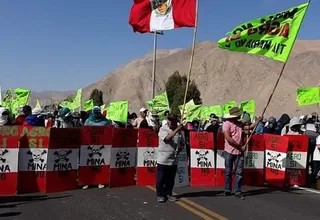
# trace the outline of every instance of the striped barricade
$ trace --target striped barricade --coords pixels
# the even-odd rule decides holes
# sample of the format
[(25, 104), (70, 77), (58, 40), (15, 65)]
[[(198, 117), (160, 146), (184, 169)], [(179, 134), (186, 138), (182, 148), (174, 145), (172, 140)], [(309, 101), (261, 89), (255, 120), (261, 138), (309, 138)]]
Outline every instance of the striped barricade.
[(80, 155), (79, 174), (79, 178), (78, 182), (79, 186), (90, 185), (97, 185), (101, 184), (105, 185), (109, 184), (110, 163), (113, 128), (112, 126), (104, 127), (106, 126), (84, 126), (81, 130), (81, 142)]
[(120, 187), (136, 185), (135, 184), (136, 159), (137, 147), (137, 142), (138, 130), (134, 129), (114, 128), (112, 143), (111, 155), (110, 168), (110, 176), (109, 187)]
[(191, 151), (190, 155), (191, 159), (191, 186), (215, 186), (215, 172), (214, 149), (214, 140), (213, 133), (205, 132), (190, 132), (190, 145)]

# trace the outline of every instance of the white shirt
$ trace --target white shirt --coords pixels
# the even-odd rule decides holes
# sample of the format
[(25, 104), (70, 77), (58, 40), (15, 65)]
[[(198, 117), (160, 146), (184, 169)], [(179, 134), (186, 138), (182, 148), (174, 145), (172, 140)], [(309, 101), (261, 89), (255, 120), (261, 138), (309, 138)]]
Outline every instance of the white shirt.
[(315, 149), (313, 153), (313, 161), (320, 161), (320, 135), (319, 135), (316, 140), (316, 145)]
[(166, 125), (167, 124), (167, 120), (165, 118), (162, 122), (162, 126)]

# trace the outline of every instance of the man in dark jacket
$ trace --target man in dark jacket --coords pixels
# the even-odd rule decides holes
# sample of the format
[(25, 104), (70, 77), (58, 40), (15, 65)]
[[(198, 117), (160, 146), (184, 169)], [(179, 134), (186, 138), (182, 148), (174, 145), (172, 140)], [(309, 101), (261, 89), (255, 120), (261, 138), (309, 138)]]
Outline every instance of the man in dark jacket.
[(25, 119), (25, 121), (23, 125), (28, 126), (45, 126), (45, 121), (43, 117), (41, 115), (42, 109), (40, 108), (36, 108), (32, 110), (32, 114), (28, 115)]
[(22, 114), (21, 114), (18, 116), (17, 117), (15, 120), (15, 124), (18, 125), (23, 125), (25, 121), (26, 117), (27, 117), (32, 114), (32, 110), (30, 106), (28, 105), (24, 105), (26, 106), (23, 106), (22, 110)]

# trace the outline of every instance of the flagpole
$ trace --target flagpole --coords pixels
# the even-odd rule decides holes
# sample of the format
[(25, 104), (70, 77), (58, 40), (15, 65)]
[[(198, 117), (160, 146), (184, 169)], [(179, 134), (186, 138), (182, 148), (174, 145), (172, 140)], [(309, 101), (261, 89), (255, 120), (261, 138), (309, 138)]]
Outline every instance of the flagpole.
[(187, 78), (187, 82), (184, 97), (183, 108), (182, 112), (182, 116), (180, 117), (184, 117), (185, 108), (187, 96), (187, 94), (189, 86), (191, 75), (193, 63), (195, 51), (195, 46), (197, 33), (198, 21), (198, 16), (199, 4), (199, 0), (196, 0), (196, 10), (195, 21), (195, 25), (193, 35), (193, 39), (191, 52), (191, 56), (189, 65), (189, 69)]
[[(266, 105), (262, 113), (261, 117), (264, 117), (264, 115), (271, 101), (279, 83), (284, 71), (289, 57), (292, 51), (293, 47), (293, 45), (290, 49), (288, 58), (287, 59), (283, 65), (283, 66), (280, 73), (275, 85), (270, 96)], [(251, 133), (245, 145), (247, 152), (248, 148), (247, 147), (257, 126), (258, 126), (258, 122), (255, 126), (254, 130)], [(306, 14), (309, 8), (311, 1), (312, 0), (308, 0), (308, 4), (306, 12), (303, 17), (302, 20), (303, 23)], [(298, 35), (297, 33), (294, 40), (294, 44), (295, 43)], [(299, 33), (300, 31), (301, 25), (300, 25), (297, 32)]]
[(157, 31), (154, 31), (154, 35), (153, 50), (153, 63), (152, 80), (152, 100), (155, 96), (155, 83), (156, 67), (156, 62), (157, 46), (157, 33), (158, 35)]

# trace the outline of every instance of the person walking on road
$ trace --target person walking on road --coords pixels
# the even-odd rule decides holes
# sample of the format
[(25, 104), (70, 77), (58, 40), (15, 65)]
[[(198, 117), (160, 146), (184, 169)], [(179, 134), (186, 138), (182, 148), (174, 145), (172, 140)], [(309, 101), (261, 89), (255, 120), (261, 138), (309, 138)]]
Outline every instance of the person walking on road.
[(163, 125), (160, 129), (158, 136), (159, 136), (159, 144), (157, 158), (157, 175), (156, 186), (157, 200), (159, 203), (163, 203), (167, 201), (167, 200), (173, 202), (177, 201), (177, 198), (173, 196), (173, 190), (175, 178), (178, 162), (178, 156), (181, 151), (185, 148), (185, 138), (182, 130), (184, 127), (181, 123), (178, 127), (178, 118), (173, 115), (167, 115), (167, 123)]
[(225, 159), (225, 189), (224, 196), (230, 196), (232, 191), (232, 171), (235, 166), (235, 178), (236, 182), (235, 195), (238, 198), (243, 200), (244, 198), (241, 191), (243, 175), (244, 157), (244, 151), (246, 150), (246, 146), (244, 144), (243, 137), (242, 135), (244, 131), (249, 131), (255, 128), (258, 123), (263, 119), (260, 118), (254, 123), (250, 125), (246, 125), (239, 121), (241, 117), (242, 113), (238, 107), (234, 107), (229, 110), (229, 114), (224, 115), (225, 122), (223, 124), (223, 132), (225, 139), (224, 157)]

